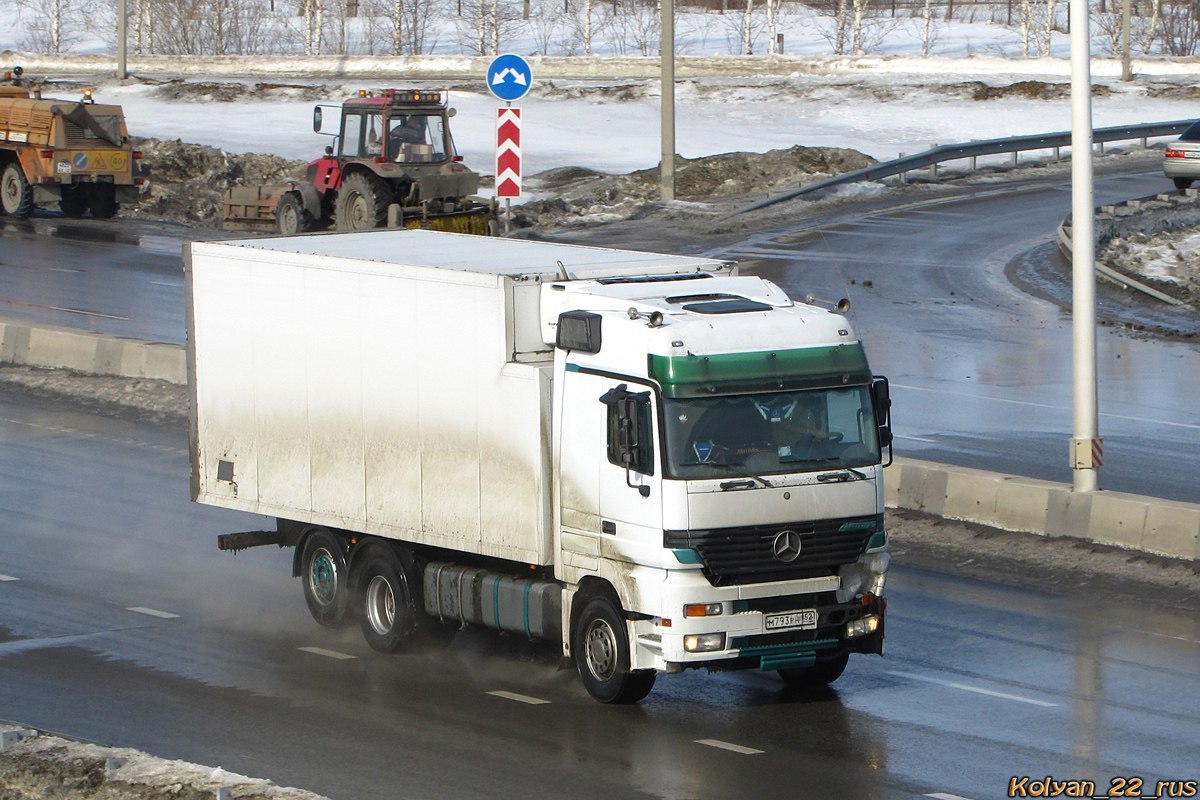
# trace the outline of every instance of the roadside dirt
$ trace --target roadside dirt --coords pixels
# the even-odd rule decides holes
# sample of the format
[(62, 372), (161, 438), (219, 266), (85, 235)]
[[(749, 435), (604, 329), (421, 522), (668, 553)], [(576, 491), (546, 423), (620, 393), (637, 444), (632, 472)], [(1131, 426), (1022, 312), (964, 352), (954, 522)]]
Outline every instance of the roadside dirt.
[[(231, 789), (229, 796), (238, 800), (327, 800), (310, 792), (277, 786), (269, 781), (251, 778), (215, 768), (156, 758), (130, 749), (106, 747), (43, 734), (19, 740), (0, 755), (0, 800), (212, 800), (222, 786)], [(0, 732), (21, 730), (20, 726), (0, 724)]]

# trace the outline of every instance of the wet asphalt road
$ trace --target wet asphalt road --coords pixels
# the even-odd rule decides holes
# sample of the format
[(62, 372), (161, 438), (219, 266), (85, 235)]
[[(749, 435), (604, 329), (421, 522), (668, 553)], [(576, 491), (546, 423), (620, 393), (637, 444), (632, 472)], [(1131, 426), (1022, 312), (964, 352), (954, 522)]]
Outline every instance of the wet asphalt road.
[[(1017, 289), (1004, 273), (1011, 260), (1051, 241), (1070, 204), (1068, 177), (980, 187), (971, 196), (900, 202), (876, 212), (849, 209), (830, 221), (752, 237), (708, 254), (741, 259), (746, 268), (777, 281), (793, 297), (851, 298), (851, 320), (864, 340), (873, 368), (893, 381), (897, 454), (1069, 483), (1068, 445), (1072, 429), (1071, 318), (1056, 306)], [(146, 222), (100, 222), (43, 216), (27, 221), (0, 221), (0, 315), (164, 342), (183, 343), (181, 253), (183, 237), (214, 238), (224, 234)], [(1200, 416), (1200, 343), (1162, 341), (1102, 328), (1098, 339), (1100, 431), (1106, 445), (1100, 487), (1200, 503)], [(1166, 188), (1156, 167), (1141, 173), (1097, 176), (1097, 203), (1147, 195)]]
[[(891, 378), (898, 452), (912, 457), (1068, 483), (1072, 481), (1067, 452), (1073, 428), (1071, 317), (1057, 306), (1019, 290), (1005, 274), (1007, 265), (1028, 251), (1055, 240), (1057, 226), (1070, 209), (1069, 183), (999, 185), (970, 196), (921, 201), (866, 213), (847, 213), (835, 220), (762, 236), (710, 253), (740, 259), (751, 270), (780, 284), (794, 298), (851, 299), (851, 320), (863, 341), (874, 370)], [(1100, 427), (1104, 448), (1101, 488), (1200, 503), (1200, 343), (1155, 339), (1100, 327), (1097, 345)], [(1166, 190), (1159, 171), (1097, 177), (1097, 204)]]
[[(993, 586), (898, 566), (891, 572), (888, 655), (857, 657), (831, 690), (798, 694), (762, 673), (663, 675), (651, 696), (638, 707), (609, 708), (589, 700), (571, 671), (559, 669), (554, 649), (484, 632), (459, 632), (448, 647), (398, 656), (372, 654), (355, 629), (328, 632), (309, 619), (297, 581), (290, 577), (291, 550), (259, 548), (235, 556), (215, 550), (215, 534), (259, 527), (261, 518), (189, 504), (184, 433), (6, 401), (0, 411), (0, 716), (33, 726), (268, 778), (336, 798), (830, 798), (1003, 797), (1013, 776), (1092, 779), (1104, 786), (1113, 776), (1138, 776), (1150, 781), (1200, 778), (1200, 623), (1193, 617), (1136, 605)], [(550, 702), (534, 704), (490, 691)]]

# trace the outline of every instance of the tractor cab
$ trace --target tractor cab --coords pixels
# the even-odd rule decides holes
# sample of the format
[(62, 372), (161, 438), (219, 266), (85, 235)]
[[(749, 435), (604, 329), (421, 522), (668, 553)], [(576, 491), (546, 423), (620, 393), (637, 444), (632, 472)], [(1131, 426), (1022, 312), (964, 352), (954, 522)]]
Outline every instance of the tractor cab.
[(341, 108), (340, 124), (333, 130), (326, 130), (322, 116), (323, 105), (315, 108), (314, 127), (317, 132), (337, 134), (338, 140), (336, 156), (343, 164), (348, 161), (368, 161), (380, 164), (436, 165), (460, 160), (455, 154), (447, 120), (453, 113), (446, 105), (443, 92), (389, 89), (378, 93), (362, 91), (358, 96), (347, 100)]

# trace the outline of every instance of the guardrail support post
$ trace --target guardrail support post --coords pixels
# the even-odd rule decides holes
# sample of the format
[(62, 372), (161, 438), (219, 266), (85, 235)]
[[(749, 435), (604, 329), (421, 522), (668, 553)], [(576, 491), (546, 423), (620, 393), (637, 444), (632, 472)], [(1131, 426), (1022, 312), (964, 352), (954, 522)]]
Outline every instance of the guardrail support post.
[[(900, 172), (898, 175), (901, 184), (907, 184), (907, 172)], [(902, 152), (898, 154), (898, 158), (902, 159), (906, 157), (905, 153)]]
[(1011, 155), (1011, 161), (1014, 168), (1018, 166), (1018, 151), (1014, 150)]
[(969, 159), (969, 167), (972, 172), (977, 170), (977, 157), (972, 155)]
[(1054, 158), (1055, 162), (1061, 162), (1061, 147), (1054, 147)]

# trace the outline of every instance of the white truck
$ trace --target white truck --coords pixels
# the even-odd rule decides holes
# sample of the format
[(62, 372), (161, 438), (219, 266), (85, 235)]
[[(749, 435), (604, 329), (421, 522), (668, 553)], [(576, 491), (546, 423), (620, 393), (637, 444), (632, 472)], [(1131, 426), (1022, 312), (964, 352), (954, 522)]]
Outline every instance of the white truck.
[(193, 500), (274, 517), (277, 529), (223, 535), (223, 550), (271, 544), (295, 547), (294, 569), (313, 617), (327, 627), (358, 620), (371, 647), (388, 653), (441, 626), (477, 625), (560, 642), (590, 694), (601, 702), (637, 702), (649, 693), (657, 675), (691, 668), (772, 670), (794, 685), (828, 684), (840, 675), (851, 653), (883, 653), (888, 553), (881, 458), (890, 447), (888, 382), (871, 374), (862, 344), (841, 312), (791, 301), (777, 286), (716, 260), (418, 230), (391, 230), (190, 243), (185, 256)]

